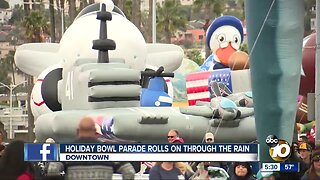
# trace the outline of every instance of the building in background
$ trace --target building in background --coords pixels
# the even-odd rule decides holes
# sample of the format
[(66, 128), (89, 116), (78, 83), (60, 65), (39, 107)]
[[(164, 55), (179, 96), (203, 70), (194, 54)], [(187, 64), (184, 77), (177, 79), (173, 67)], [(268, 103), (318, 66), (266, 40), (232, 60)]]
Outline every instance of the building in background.
[(12, 14), (12, 10), (10, 9), (4, 9), (0, 8), (0, 23), (2, 24), (7, 23), (9, 19), (11, 19)]
[[(141, 0), (141, 11), (148, 11), (149, 9), (149, 0)], [(195, 0), (180, 0), (181, 5), (191, 5), (193, 4)], [(165, 0), (157, 0), (155, 1), (161, 5), (163, 4)]]

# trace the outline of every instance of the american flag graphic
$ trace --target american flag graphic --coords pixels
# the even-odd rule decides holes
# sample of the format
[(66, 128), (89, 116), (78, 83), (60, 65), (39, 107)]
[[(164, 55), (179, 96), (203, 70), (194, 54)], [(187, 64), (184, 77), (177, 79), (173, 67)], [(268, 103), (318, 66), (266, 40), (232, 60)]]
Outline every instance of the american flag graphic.
[(149, 168), (152, 168), (153, 166), (153, 162), (143, 162), (141, 163), (145, 165)]
[[(211, 86), (213, 82), (217, 82), (218, 84), (222, 83), (232, 92), (231, 74), (231, 70), (228, 68), (224, 68), (226, 69), (219, 69), (211, 71), (199, 72), (189, 74), (186, 76), (186, 80), (187, 96), (189, 105), (195, 105), (197, 101), (211, 102), (210, 101), (210, 97), (216, 97), (217, 95), (216, 93)], [(219, 94), (228, 94), (228, 92), (223, 87), (219, 85), (218, 87), (220, 92)]]
[(189, 105), (195, 105), (197, 101), (203, 101), (210, 102), (210, 95), (208, 85), (208, 78), (210, 77), (211, 73), (212, 72), (206, 71), (204, 72), (199, 72), (188, 74), (186, 77), (186, 84), (187, 96)]

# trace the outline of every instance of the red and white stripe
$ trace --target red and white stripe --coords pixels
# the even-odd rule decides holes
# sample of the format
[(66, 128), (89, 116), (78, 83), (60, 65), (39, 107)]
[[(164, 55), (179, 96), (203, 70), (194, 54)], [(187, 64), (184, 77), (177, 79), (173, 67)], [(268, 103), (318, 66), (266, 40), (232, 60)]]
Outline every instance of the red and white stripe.
[(153, 166), (153, 163), (151, 162), (143, 162), (143, 164), (150, 168), (154, 167)]
[(173, 97), (173, 87), (172, 83), (171, 78), (167, 77), (164, 77), (165, 81), (167, 85), (168, 90), (168, 94), (172, 99)]
[(211, 74), (211, 72), (207, 71), (205, 72), (199, 72), (188, 74), (186, 77), (186, 82), (187, 96), (189, 105), (195, 105), (197, 101), (201, 101), (210, 102), (210, 95), (208, 87), (208, 80)]

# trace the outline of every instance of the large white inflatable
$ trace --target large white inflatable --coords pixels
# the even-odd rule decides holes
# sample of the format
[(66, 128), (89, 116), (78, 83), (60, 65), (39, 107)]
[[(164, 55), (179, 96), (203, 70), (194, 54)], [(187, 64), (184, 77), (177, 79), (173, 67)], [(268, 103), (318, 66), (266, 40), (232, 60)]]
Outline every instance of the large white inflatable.
[[(168, 44), (147, 44), (138, 29), (122, 15), (123, 13), (116, 7), (107, 5), (112, 12), (108, 12), (100, 8), (100, 4), (95, 4), (87, 7), (81, 12), (65, 33), (59, 44), (49, 43), (24, 44), (17, 49), (15, 56), (15, 61), (18, 67), (27, 74), (39, 76), (32, 93), (32, 111), (36, 118), (35, 131), (38, 142), (42, 142), (51, 137), (57, 142), (68, 142), (76, 139), (76, 130), (80, 119), (86, 116), (94, 118), (100, 133), (105, 139), (119, 141), (119, 138), (143, 142), (166, 142), (166, 133), (170, 129), (177, 129), (187, 142), (200, 142), (207, 131), (215, 132), (219, 131), (215, 138), (217, 142), (248, 142), (256, 139), (253, 112), (253, 107), (238, 107), (237, 102), (247, 97), (244, 93), (235, 94), (235, 98), (218, 98), (212, 103), (200, 103), (193, 107), (178, 108), (170, 107), (172, 100), (169, 95), (164, 93), (165, 80), (161, 83), (163, 77), (172, 77), (172, 72), (179, 68), (183, 59), (183, 51), (179, 46)], [(151, 79), (147, 90), (143, 90), (149, 79)], [(152, 106), (154, 107), (141, 107), (141, 105)]]

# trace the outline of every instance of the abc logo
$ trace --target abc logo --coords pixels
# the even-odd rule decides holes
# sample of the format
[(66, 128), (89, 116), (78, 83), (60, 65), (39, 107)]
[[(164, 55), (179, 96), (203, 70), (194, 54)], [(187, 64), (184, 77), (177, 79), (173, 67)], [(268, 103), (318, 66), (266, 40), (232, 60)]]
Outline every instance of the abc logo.
[(269, 150), (269, 154), (273, 160), (281, 162), (286, 160), (289, 158), (291, 153), (291, 149), (289, 144), (287, 141), (280, 139), (273, 135), (269, 135), (266, 140), (266, 144), (270, 147)]

